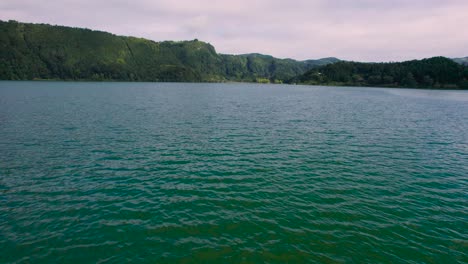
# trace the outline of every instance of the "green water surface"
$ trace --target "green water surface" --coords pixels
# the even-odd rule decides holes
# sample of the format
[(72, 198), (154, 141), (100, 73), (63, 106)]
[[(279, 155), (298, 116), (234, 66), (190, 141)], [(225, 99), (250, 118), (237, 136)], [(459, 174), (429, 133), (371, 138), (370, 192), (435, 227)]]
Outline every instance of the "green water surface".
[(234, 84), (85, 83), (42, 82), (0, 82), (0, 263), (384, 263), (468, 263), (468, 92), (361, 88)]

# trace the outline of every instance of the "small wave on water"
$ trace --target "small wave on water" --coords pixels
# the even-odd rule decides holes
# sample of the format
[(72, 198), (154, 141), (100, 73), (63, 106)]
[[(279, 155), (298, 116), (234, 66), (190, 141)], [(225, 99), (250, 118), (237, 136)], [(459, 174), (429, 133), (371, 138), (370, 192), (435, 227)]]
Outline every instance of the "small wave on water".
[[(458, 93), (408, 90), (350, 88), (198, 84), (142, 84), (100, 83), (97, 90), (94, 83), (0, 82), (2, 120), (0, 127), (0, 263), (117, 263), (126, 262), (169, 263), (284, 263), (288, 262), (361, 263), (467, 263), (468, 183), (465, 175), (468, 170), (468, 106), (463, 100), (446, 100), (447, 97), (462, 97)], [(31, 99), (44, 93), (57, 95), (39, 100)]]

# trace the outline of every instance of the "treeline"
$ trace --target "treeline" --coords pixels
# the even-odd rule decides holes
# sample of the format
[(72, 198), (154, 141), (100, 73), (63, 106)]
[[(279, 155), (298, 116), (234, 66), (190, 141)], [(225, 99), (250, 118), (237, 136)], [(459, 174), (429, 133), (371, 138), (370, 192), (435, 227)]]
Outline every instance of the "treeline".
[(295, 83), (317, 85), (363, 86), (386, 87), (430, 88), (447, 89), (468, 89), (468, 67), (455, 62), (450, 59), (442, 57), (435, 57), (427, 59), (410, 61), (398, 63), (369, 63), (347, 62), (343, 61), (317, 68), (309, 71), (288, 81), (290, 83)]
[(197, 40), (177, 42), (170, 41), (156, 42), (140, 38), (117, 36), (109, 33), (84, 29), (50, 25), (21, 23), (14, 21), (0, 21), (0, 80), (23, 80), (46, 79), (69, 80), (106, 80), (129, 81), (171, 81), (194, 82), (245, 81), (253, 82), (258, 81), (283, 82), (316, 66), (338, 61), (337, 59), (331, 58), (320, 60), (298, 61), (287, 59), (279, 59), (269, 56), (257, 54), (237, 55), (224, 55), (216, 53), (214, 47), (209, 44)]
[(90, 80), (101, 81), (112, 80), (116, 81), (207, 82), (241, 81), (267, 83), (298, 83), (302, 84), (394, 87), (467, 89), (468, 85), (468, 58), (452, 59), (441, 57), (397, 63), (362, 63), (341, 61), (335, 58), (326, 58), (318, 60), (297, 61), (290, 59), (278, 59), (271, 56), (258, 54), (230, 55), (218, 54), (212, 45), (197, 40), (176, 42), (172, 41), (156, 42), (140, 38), (118, 36), (105, 32), (51, 25), (22, 23), (14, 21), (0, 21), (0, 80)]

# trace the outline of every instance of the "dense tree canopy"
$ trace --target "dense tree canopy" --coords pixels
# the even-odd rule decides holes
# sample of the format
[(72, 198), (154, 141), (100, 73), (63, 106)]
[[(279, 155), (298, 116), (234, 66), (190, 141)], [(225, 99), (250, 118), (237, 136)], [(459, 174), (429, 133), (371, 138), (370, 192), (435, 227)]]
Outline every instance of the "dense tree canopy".
[(347, 62), (343, 61), (313, 69), (301, 75), (289, 80), (289, 82), (296, 83), (322, 85), (374, 86), (385, 87), (437, 88), (462, 89), (468, 89), (468, 67), (459, 64), (450, 59), (442, 57), (435, 57), (430, 59), (416, 60), (398, 63), (369, 63)]
[(454, 59), (457, 63), (447, 58), (439, 57), (417, 61), (411, 61), (399, 63), (364, 63), (340, 61), (334, 57), (317, 60), (298, 61), (290, 59), (278, 59), (271, 56), (258, 54), (230, 55), (218, 54), (212, 45), (197, 40), (176, 42), (170, 41), (156, 42), (140, 38), (119, 36), (104, 32), (85, 29), (39, 24), (20, 23), (15, 21), (0, 21), (0, 80), (33, 80), (37, 79), (76, 80), (158, 81), (207, 82), (235, 81), (315, 84), (320, 85), (334, 85), (439, 88), (468, 88), (468, 67), (464, 66), (467, 62), (467, 58)]
[(284, 81), (307, 71), (315, 66), (337, 61), (329, 58), (324, 60), (298, 61), (287, 59), (278, 59), (268, 56), (258, 54), (236, 55), (227, 55), (217, 54), (213, 46), (197, 40), (177, 42), (170, 41), (156, 42), (140, 38), (117, 36), (109, 33), (84, 29), (38, 24), (30, 24), (13, 21), (4, 22), (0, 20), (0, 79), (11, 80), (51, 79), (72, 80), (111, 80), (134, 81), (188, 81), (192, 82), (207, 81), (255, 81), (259, 79), (263, 79)]

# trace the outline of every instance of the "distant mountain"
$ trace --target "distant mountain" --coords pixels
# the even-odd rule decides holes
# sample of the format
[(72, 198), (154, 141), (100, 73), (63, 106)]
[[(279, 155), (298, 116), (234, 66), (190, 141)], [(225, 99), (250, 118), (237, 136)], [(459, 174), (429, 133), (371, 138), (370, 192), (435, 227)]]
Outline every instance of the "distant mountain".
[(465, 58), (453, 58), (452, 60), (458, 63), (463, 65), (468, 66), (468, 57), (463, 57)]
[(230, 55), (218, 54), (212, 45), (197, 40), (176, 42), (172, 41), (156, 42), (141, 38), (118, 36), (105, 32), (51, 25), (22, 23), (14, 21), (0, 21), (0, 79), (11, 80), (53, 79), (64, 80), (107, 80), (130, 81), (175, 81), (198, 82), (244, 81), (281, 82), (303, 73), (315, 67), (338, 61), (338, 59), (330, 58), (318, 60), (298, 61), (290, 59), (278, 59), (271, 56), (258, 54)]
[(468, 67), (458, 64), (450, 59), (443, 57), (435, 57), (433, 58), (394, 63), (369, 63), (349, 62), (343, 61), (315, 68), (288, 81), (290, 83), (318, 85), (367, 86), (380, 87), (398, 87), (421, 88), (458, 89), (468, 89)]
[(326, 58), (315, 60), (298, 61), (291, 59), (280, 59), (258, 53), (237, 55), (218, 54), (212, 45), (197, 40), (187, 41), (169, 41), (157, 42), (141, 38), (118, 36), (106, 32), (70, 27), (23, 23), (12, 21), (5, 22), (0, 20), (0, 80), (33, 80), (37, 79), (70, 80), (82, 80), (149, 81), (208, 82), (242, 81), (251, 82), (282, 82), (324, 85), (343, 85), (432, 88), (468, 88), (468, 66), (468, 58), (447, 59), (442, 57), (397, 63), (364, 63), (340, 61), (336, 58)]
[(323, 66), (329, 64), (335, 63), (341, 61), (341, 60), (334, 57), (330, 57), (328, 58), (324, 58), (316, 60), (309, 60), (305, 61), (305, 62), (315, 66)]

